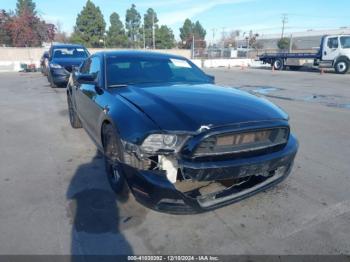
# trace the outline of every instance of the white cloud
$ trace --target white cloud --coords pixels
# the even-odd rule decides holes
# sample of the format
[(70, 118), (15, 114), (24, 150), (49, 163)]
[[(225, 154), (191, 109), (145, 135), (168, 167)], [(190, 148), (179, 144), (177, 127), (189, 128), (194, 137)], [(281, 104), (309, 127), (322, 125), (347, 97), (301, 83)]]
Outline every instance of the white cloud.
[[(179, 22), (183, 22), (186, 18), (190, 19), (197, 15), (209, 10), (215, 7), (220, 5), (231, 4), (236, 4), (244, 2), (249, 2), (254, 0), (209, 0), (204, 3), (202, 2), (196, 3), (189, 6), (188, 8), (169, 12), (162, 13), (159, 17), (160, 23), (163, 24), (169, 25), (173, 25)], [(182, 0), (177, 0), (180, 1)]]

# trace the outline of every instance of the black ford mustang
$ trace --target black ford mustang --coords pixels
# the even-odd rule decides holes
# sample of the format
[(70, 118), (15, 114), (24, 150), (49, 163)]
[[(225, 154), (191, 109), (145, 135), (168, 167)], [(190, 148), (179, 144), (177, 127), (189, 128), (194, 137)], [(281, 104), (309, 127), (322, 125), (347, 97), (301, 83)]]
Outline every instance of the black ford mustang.
[(121, 51), (117, 52), (103, 52), (92, 55), (82, 65), (79, 71), (72, 74), (67, 87), (67, 93), (70, 121), (74, 128), (84, 127), (99, 149), (104, 154), (107, 174), (113, 189), (118, 193), (130, 189), (138, 201), (156, 210), (174, 213), (188, 213), (204, 211), (228, 204), (254, 194), (280, 182), (290, 173), (298, 145), (296, 138), (290, 132), (287, 114), (268, 101), (238, 90), (214, 85), (214, 78), (207, 75), (187, 59), (176, 56), (147, 52)]

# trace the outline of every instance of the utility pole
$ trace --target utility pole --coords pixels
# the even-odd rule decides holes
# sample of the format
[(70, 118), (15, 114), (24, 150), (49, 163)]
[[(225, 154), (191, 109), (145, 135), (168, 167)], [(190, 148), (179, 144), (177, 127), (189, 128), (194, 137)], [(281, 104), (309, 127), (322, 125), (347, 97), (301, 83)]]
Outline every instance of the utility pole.
[(143, 43), (144, 51), (146, 48), (146, 42), (145, 29), (145, 25), (143, 22)]
[(155, 49), (155, 27), (154, 22), (155, 20), (154, 13), (152, 13), (152, 35), (153, 45), (153, 49)]
[(193, 33), (192, 38), (192, 59), (196, 58), (195, 57), (195, 38)]
[(217, 29), (216, 28), (212, 28), (212, 46), (214, 46), (215, 38), (215, 34)]
[[(215, 38), (215, 34), (217, 29), (216, 28), (212, 28), (212, 45), (211, 49), (214, 50)], [(210, 52), (211, 56), (212, 58), (213, 56), (213, 51)]]
[(288, 24), (288, 15), (286, 14), (282, 14), (282, 29), (281, 40), (284, 36), (285, 26), (287, 22)]
[(222, 46), (224, 49), (225, 45), (225, 41), (226, 35), (225, 37), (226, 34), (225, 29), (227, 28), (223, 27), (222, 28)]

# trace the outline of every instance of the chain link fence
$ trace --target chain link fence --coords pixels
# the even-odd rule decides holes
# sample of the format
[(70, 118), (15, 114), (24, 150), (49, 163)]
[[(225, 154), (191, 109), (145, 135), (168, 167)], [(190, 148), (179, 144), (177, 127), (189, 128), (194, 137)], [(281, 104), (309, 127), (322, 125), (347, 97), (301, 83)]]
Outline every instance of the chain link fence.
[(239, 49), (233, 48), (207, 47), (209, 48), (196, 48), (192, 50), (192, 58), (195, 59), (227, 59), (244, 58), (255, 59), (261, 54), (271, 50), (254, 49), (238, 48)]

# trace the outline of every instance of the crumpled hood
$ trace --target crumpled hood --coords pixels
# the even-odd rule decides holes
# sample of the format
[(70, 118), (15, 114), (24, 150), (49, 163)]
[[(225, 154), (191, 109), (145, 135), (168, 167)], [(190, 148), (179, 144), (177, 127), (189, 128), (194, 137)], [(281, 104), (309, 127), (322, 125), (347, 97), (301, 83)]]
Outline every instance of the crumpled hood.
[(179, 85), (133, 86), (114, 90), (120, 95), (136, 106), (153, 120), (161, 129), (171, 131), (195, 131), (204, 125), (219, 126), (256, 121), (281, 120), (285, 120), (289, 117), (279, 108), (266, 100), (233, 88), (223, 87), (210, 84), (202, 84), (194, 85), (183, 84)]

